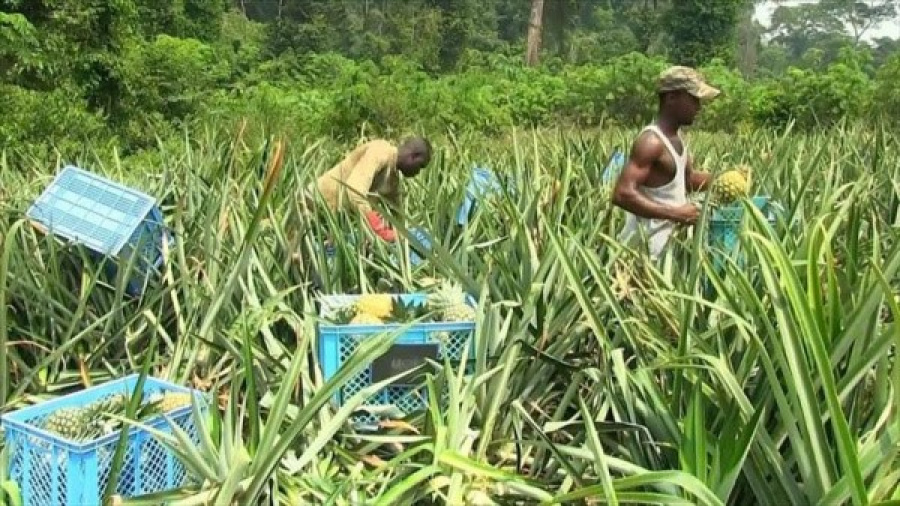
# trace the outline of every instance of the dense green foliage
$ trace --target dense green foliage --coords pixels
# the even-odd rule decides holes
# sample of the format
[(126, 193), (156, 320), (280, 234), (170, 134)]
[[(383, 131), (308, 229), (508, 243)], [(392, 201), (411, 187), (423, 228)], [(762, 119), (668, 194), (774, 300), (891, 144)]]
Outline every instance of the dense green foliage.
[[(794, 120), (803, 127), (833, 124), (843, 118), (866, 118), (900, 109), (900, 97), (894, 91), (900, 61), (890, 41), (862, 42), (868, 24), (890, 15), (892, 5), (859, 13), (836, 1), (814, 7), (779, 7), (768, 34), (750, 18), (753, 1), (721, 0), (704, 6), (675, 2), (630, 2), (587, 0), (547, 1), (544, 13), (543, 59), (538, 67), (525, 67), (522, 60), (528, 13), (527, 5), (509, 0), (451, 0), (254, 2), (250, 1), (190, 0), (168, 3), (143, 0), (49, 2), (36, 0), (2, 0), (0, 6), (0, 145), (20, 151), (42, 152), (51, 145), (68, 157), (80, 152), (86, 140), (127, 155), (179, 137), (181, 126), (247, 120), (254, 131), (356, 137), (362, 132), (389, 135), (412, 131), (494, 133), (511, 125), (632, 126), (648, 120), (654, 112), (653, 78), (668, 63), (697, 64), (727, 93), (705, 113), (700, 128), (727, 130), (785, 125)], [(855, 32), (849, 35), (840, 30), (841, 23), (851, 23)]]

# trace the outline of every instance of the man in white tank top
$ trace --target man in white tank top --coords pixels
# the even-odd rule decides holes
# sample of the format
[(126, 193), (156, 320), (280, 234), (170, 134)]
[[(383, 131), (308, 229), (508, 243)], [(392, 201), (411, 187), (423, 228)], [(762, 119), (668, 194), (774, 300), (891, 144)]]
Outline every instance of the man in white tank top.
[(651, 258), (655, 261), (660, 257), (676, 225), (693, 225), (699, 216), (699, 207), (688, 201), (687, 192), (704, 190), (711, 181), (711, 175), (693, 170), (691, 157), (679, 134), (680, 127), (692, 124), (701, 107), (701, 102), (713, 99), (720, 94), (719, 90), (707, 84), (698, 72), (688, 67), (676, 66), (663, 71), (658, 80), (659, 110), (657, 120), (643, 129), (632, 146), (630, 156), (618, 179), (612, 195), (612, 202), (626, 211), (626, 221), (619, 240), (633, 246), (646, 242)]

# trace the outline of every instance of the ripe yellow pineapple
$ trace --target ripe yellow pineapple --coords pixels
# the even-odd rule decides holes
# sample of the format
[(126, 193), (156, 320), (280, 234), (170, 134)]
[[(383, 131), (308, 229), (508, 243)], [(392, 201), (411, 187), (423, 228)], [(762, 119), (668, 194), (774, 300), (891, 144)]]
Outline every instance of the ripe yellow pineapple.
[(375, 317), (381, 319), (387, 318), (391, 313), (393, 309), (393, 300), (391, 296), (387, 294), (363, 294), (357, 300), (355, 307), (358, 314), (367, 314)]
[(355, 325), (379, 325), (384, 323), (383, 319), (369, 313), (363, 312), (359, 312), (351, 319), (349, 323)]
[(748, 166), (740, 166), (736, 168), (726, 171), (716, 178), (712, 187), (713, 196), (716, 202), (720, 204), (726, 204), (731, 203), (740, 198), (749, 196), (750, 188), (750, 171)]
[(191, 394), (186, 392), (166, 392), (159, 404), (160, 410), (164, 413), (166, 413), (191, 404), (192, 400)]

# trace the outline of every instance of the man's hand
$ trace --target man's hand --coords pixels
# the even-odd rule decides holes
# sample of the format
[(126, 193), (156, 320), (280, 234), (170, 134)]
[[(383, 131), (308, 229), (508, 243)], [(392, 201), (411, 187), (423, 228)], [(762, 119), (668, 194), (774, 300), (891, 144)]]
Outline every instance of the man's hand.
[(686, 164), (686, 171), (685, 176), (687, 189), (691, 192), (696, 192), (707, 191), (710, 187), (713, 181), (713, 178), (711, 174), (706, 172), (695, 170), (693, 163), (693, 157), (689, 157)]
[(672, 215), (673, 220), (681, 224), (688, 225), (694, 225), (701, 214), (699, 206), (692, 203), (687, 203), (675, 208), (674, 209)]
[(366, 218), (369, 225), (376, 234), (382, 239), (386, 241), (391, 242), (396, 240), (396, 232), (390, 228), (377, 211), (371, 210), (366, 213)]

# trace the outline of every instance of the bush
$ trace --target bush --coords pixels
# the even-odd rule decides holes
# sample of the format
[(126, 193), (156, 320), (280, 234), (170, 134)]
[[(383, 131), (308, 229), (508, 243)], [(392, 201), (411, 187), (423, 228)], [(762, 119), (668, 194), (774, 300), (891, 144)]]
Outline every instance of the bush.
[[(355, 139), (363, 128), (371, 135), (399, 136), (417, 131), (494, 134), (511, 125), (594, 127), (606, 124), (630, 128), (640, 126), (653, 119), (658, 105), (654, 88), (657, 74), (669, 64), (664, 59), (635, 52), (597, 62), (569, 66), (559, 59), (547, 59), (539, 68), (524, 67), (519, 50), (507, 53), (463, 52), (456, 73), (437, 75), (427, 72), (422, 63), (398, 56), (385, 56), (376, 61), (351, 59), (335, 53), (282, 54), (277, 58), (249, 65), (259, 46), (257, 33), (245, 47), (213, 46), (194, 40), (162, 35), (149, 42), (131, 39), (118, 66), (125, 93), (109, 119), (89, 112), (84, 91), (63, 84), (51, 93), (10, 87), (0, 101), (6, 113), (0, 125), (0, 137), (7, 144), (42, 144), (48, 139), (100, 136), (121, 140), (123, 152), (152, 147), (160, 139), (176, 135), (183, 122), (233, 124), (245, 118), (253, 131)], [(794, 120), (802, 128), (827, 127), (842, 119), (864, 118), (875, 112), (893, 115), (900, 111), (895, 85), (900, 76), (900, 56), (891, 57), (872, 78), (865, 53), (845, 49), (838, 60), (826, 68), (790, 68), (781, 75), (750, 81), (717, 59), (700, 69), (724, 93), (706, 107), (695, 128), (728, 133), (760, 126), (781, 127)], [(229, 27), (235, 37), (258, 26)]]
[(900, 82), (900, 52), (888, 59), (882, 67), (877, 71), (873, 93), (873, 103), (877, 106), (875, 109), (876, 113), (884, 118), (896, 118), (900, 113), (900, 94), (897, 93), (897, 83)]
[(845, 118), (860, 118), (871, 110), (874, 89), (873, 84), (863, 69), (862, 62), (856, 59), (856, 54), (844, 50), (840, 60), (829, 66), (823, 73), (808, 69), (790, 68), (784, 77), (768, 81), (761, 90), (754, 90), (753, 117), (759, 124), (781, 126), (793, 119), (800, 128), (829, 127)]
[(697, 128), (733, 132), (749, 126), (752, 121), (752, 109), (751, 102), (747, 99), (752, 93), (753, 85), (742, 77), (740, 73), (727, 67), (721, 59), (716, 59), (702, 69), (704, 76), (718, 88), (722, 91), (719, 97), (705, 107), (697, 123)]
[(98, 114), (88, 111), (87, 104), (77, 89), (61, 87), (47, 92), (34, 91), (11, 85), (0, 85), (0, 144), (9, 147), (42, 147), (74, 145), (88, 142), (106, 133), (103, 118)]
[(128, 109), (135, 113), (158, 113), (168, 119), (183, 119), (195, 113), (205, 94), (221, 85), (229, 74), (228, 61), (215, 52), (212, 47), (194, 39), (181, 39), (161, 34), (150, 44), (135, 44), (126, 53), (125, 63), (122, 67), (128, 94)]

